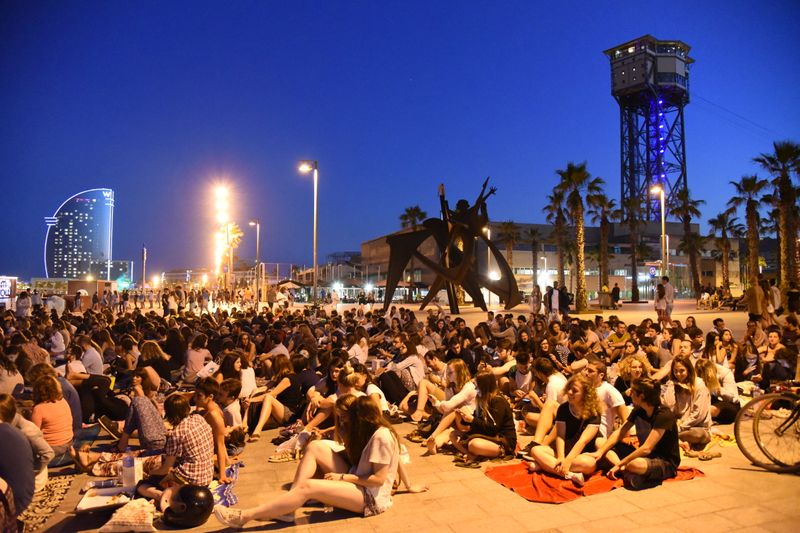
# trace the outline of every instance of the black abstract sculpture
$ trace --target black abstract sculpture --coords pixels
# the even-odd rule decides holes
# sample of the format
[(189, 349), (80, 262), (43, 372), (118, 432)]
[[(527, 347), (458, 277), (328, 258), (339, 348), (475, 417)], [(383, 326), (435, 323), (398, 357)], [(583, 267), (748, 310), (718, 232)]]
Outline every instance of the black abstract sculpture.
[[(444, 185), (438, 186), (441, 208), (441, 219), (429, 218), (422, 223), (422, 229), (398, 234), (387, 237), (390, 253), (384, 302), (384, 310), (388, 307), (405, 268), (413, 256), (437, 274), (419, 308), (424, 309), (441, 289), (446, 289), (451, 313), (459, 313), (455, 287), (460, 285), (471, 297), (475, 305), (486, 311), (486, 304), (480, 289), (484, 287), (499, 296), (505, 303), (505, 308), (510, 309), (522, 302), (515, 278), (507, 262), (495, 245), (487, 239), (484, 230), (489, 223), (486, 201), (497, 189), (493, 187), (486, 192), (489, 178), (487, 178), (476, 201), (471, 207), (465, 199), (458, 200), (455, 210), (451, 210), (445, 198)], [(476, 272), (475, 246), (478, 238), (484, 241), (489, 248), (500, 272), (500, 280), (494, 280), (485, 275)], [(438, 263), (421, 254), (418, 249), (423, 242), (431, 236), (435, 239), (440, 257)]]

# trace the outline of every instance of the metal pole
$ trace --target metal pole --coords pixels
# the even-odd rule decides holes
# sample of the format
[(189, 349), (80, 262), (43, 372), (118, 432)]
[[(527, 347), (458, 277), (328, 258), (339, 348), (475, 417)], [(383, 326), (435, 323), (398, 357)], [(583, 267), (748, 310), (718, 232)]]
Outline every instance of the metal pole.
[(662, 186), (660, 197), (661, 207), (661, 226), (662, 234), (661, 238), (662, 256), (662, 276), (668, 276), (668, 254), (666, 238), (665, 206), (665, 192)]
[(313, 170), (314, 190), (313, 227), (313, 304), (317, 304), (318, 275), (317, 270), (317, 243), (318, 221), (318, 171), (317, 164), (315, 161)]
[(143, 244), (142, 251), (142, 280), (141, 291), (145, 291), (146, 275), (147, 249)]
[[(260, 302), (261, 288), (261, 273), (260, 250), (260, 222), (258, 219), (256, 222), (256, 287), (256, 303)], [(258, 304), (255, 308), (258, 309)]]

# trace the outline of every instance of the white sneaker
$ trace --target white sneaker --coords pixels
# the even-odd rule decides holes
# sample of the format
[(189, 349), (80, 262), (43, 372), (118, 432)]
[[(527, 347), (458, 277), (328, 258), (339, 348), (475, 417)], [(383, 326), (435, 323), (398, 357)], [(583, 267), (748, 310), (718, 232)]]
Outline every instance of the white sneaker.
[(244, 526), (245, 523), (242, 519), (242, 513), (240, 509), (230, 508), (220, 505), (216, 505), (214, 508), (214, 515), (219, 522), (231, 528), (238, 529)]

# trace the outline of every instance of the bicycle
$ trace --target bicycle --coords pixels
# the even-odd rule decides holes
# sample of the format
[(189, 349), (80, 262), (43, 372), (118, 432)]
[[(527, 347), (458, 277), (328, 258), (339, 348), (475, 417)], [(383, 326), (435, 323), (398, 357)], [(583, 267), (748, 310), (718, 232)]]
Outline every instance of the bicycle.
[(734, 428), (737, 445), (744, 455), (755, 465), (772, 472), (787, 473), (800, 473), (800, 394), (796, 393), (797, 383), (790, 382), (783, 384), (778, 384), (772, 387), (776, 391), (753, 399), (744, 406), (737, 415)]

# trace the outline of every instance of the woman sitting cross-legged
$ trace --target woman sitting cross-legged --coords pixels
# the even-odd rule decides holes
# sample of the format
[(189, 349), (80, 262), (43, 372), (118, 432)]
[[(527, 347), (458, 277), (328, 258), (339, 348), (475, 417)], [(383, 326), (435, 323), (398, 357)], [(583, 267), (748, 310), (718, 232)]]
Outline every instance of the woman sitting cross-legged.
[(347, 461), (351, 466), (348, 472), (330, 472), (325, 474), (324, 479), (306, 479), (295, 484), (291, 490), (272, 501), (252, 508), (243, 509), (215, 506), (215, 515), (220, 522), (230, 527), (238, 528), (253, 520), (277, 520), (294, 522), (294, 511), (312, 499), (334, 507), (369, 516), (385, 512), (392, 504), (391, 490), (397, 473), (399, 460), (399, 444), (391, 425), (383, 417), (376, 403), (369, 397), (363, 396), (356, 399), (349, 409), (346, 435), (343, 436)]
[(466, 411), (456, 411), (456, 415), (460, 420), (460, 424), (468, 426), (468, 430), (453, 443), (467, 455), (461, 460), (455, 465), (469, 468), (477, 468), (479, 464), (475, 459), (504, 457), (515, 453), (517, 440), (512, 408), (508, 401), (499, 390), (496, 375), (490, 370), (484, 370), (477, 375), (476, 382), (478, 393), (477, 407), (473, 415)]
[(602, 411), (593, 384), (581, 373), (570, 378), (565, 389), (568, 400), (558, 408), (555, 420), (556, 432), (555, 451), (549, 446), (535, 446), (531, 451), (534, 461), (531, 465), (532, 470), (540, 469), (569, 479), (579, 486), (584, 484), (584, 474), (591, 474), (597, 469), (596, 460), (590, 453), (595, 451), (595, 439), (599, 430)]

